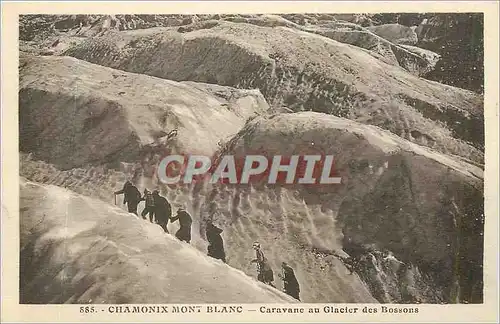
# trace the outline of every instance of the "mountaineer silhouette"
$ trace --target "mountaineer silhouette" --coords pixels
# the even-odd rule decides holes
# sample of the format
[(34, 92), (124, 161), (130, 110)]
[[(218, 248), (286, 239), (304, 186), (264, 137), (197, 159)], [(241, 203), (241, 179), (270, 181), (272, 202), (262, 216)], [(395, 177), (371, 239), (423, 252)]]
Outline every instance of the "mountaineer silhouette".
[(176, 216), (171, 218), (172, 223), (178, 220), (180, 224), (180, 229), (176, 232), (175, 236), (180, 240), (185, 242), (190, 243), (191, 237), (191, 229), (192, 219), (188, 212), (183, 208), (182, 207), (178, 209)]
[(286, 262), (282, 262), (282, 273), (278, 275), (283, 281), (283, 291), (287, 294), (298, 300), (300, 300), (300, 289), (299, 284), (294, 273), (294, 271)]
[(274, 275), (272, 270), (269, 264), (267, 259), (261, 249), (260, 242), (254, 242), (252, 247), (256, 252), (256, 258), (250, 261), (257, 264), (257, 270), (258, 274), (257, 279), (262, 282), (270, 285), (275, 287), (273, 283), (274, 281)]
[(208, 254), (207, 255), (216, 259), (222, 260), (225, 264), (226, 261), (226, 257), (223, 244), (223, 240), (221, 234), (223, 230), (214, 225), (212, 222), (208, 222), (206, 230), (206, 236), (209, 243), (207, 250)]
[[(141, 200), (141, 195), (138, 189), (133, 185), (131, 181), (126, 181), (122, 189), (123, 190), (115, 191), (114, 193), (115, 197), (120, 194), (124, 194), (124, 199), (123, 204), (127, 204), (128, 210), (128, 212), (134, 213), (134, 214), (138, 215), (137, 211), (137, 207), (139, 203)], [(116, 198), (115, 201), (116, 203)]]
[(146, 215), (149, 214), (149, 218), (150, 222), (154, 223), (155, 209), (155, 203), (154, 198), (152, 194), (148, 189), (144, 189), (144, 195), (141, 199), (141, 201), (145, 201), (145, 207), (141, 214), (144, 220), (145, 218), (146, 220)]
[(166, 233), (169, 233), (167, 227), (168, 222), (171, 217), (171, 205), (165, 197), (160, 196), (159, 191), (154, 189), (153, 193), (153, 197), (155, 205), (155, 219), (156, 223), (162, 227)]

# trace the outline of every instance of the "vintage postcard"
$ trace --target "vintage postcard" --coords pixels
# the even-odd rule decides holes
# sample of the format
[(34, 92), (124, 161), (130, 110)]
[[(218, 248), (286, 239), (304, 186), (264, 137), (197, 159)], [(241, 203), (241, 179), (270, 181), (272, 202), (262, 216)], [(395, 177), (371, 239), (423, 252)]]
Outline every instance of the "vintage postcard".
[(498, 130), (499, 49), (498, 1), (430, 2), (131, 2), (2, 2), (2, 289), (2, 322), (215, 322), (341, 322), (498, 322)]

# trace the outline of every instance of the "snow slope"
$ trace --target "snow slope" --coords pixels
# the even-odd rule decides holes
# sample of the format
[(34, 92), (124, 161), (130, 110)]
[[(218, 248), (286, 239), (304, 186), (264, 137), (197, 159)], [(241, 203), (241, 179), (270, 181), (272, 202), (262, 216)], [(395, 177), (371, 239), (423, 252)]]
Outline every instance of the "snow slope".
[[(207, 25), (199, 24), (195, 30), (183, 28), (157, 28), (109, 33), (101, 37), (89, 39), (68, 49), (64, 54), (94, 63), (130, 72), (141, 73), (171, 80), (204, 82), (240, 88), (258, 88), (272, 107), (286, 106), (295, 111), (313, 111), (326, 113), (381, 127), (413, 142), (430, 147), (445, 153), (463, 156), (470, 160), (483, 163), (482, 147), (484, 143), (482, 108), (482, 97), (474, 93), (423, 79), (409, 73), (400, 67), (385, 63), (370, 51), (360, 47), (348, 45), (316, 34), (288, 27), (262, 27), (251, 24), (220, 21)], [(347, 35), (353, 35), (360, 44), (372, 41), (374, 34), (366, 39), (347, 30)]]
[[(211, 217), (223, 230), (228, 264), (243, 271), (250, 276), (255, 276), (255, 268), (247, 262), (252, 256), (251, 244), (256, 240), (260, 241), (276, 275), (283, 260), (294, 268), (301, 287), (301, 299), (306, 302), (423, 302), (429, 303), (462, 301), (475, 302), (482, 299), (482, 241), (483, 221), (482, 170), (461, 160), (409, 142), (379, 128), (328, 115), (309, 112), (277, 115), (267, 118), (259, 117), (249, 122), (219, 153), (241, 155), (263, 151), (272, 156), (323, 152), (336, 155), (335, 168), (343, 177), (343, 185), (318, 186), (218, 186), (166, 188), (153, 179), (139, 178), (136, 183), (140, 189), (158, 187), (175, 208), (184, 205), (193, 216), (193, 245), (205, 252), (204, 220)], [(59, 171), (44, 163), (23, 159), (21, 166), (22, 174), (34, 180), (59, 185), (112, 203), (112, 191), (119, 189), (128, 175), (125, 169), (118, 171), (95, 168)], [(377, 254), (377, 272), (369, 267), (351, 275), (342, 261), (335, 256), (361, 256), (367, 253), (368, 245), (377, 251), (393, 250), (397, 258), (410, 265), (408, 269), (397, 271)], [(453, 271), (454, 261), (459, 263), (461, 272)]]
[[(400, 67), (403, 61), (417, 69), (428, 68), (427, 60), (412, 61), (413, 56), (436, 55), (410, 45), (395, 45), (357, 25), (332, 20), (334, 16), (303, 16), (295, 24), (281, 17), (234, 16), (195, 22), (200, 17), (168, 19), (158, 25), (177, 27), (116, 31), (150, 27), (161, 21), (154, 17), (99, 17), (96, 26), (83, 21), (83, 34), (103, 36), (73, 40), (71, 34), (53, 46), (54, 51), (77, 57), (28, 57), (21, 54), (20, 89), (21, 152), (32, 153), (21, 161), (21, 175), (31, 180), (67, 188), (113, 204), (113, 191), (120, 189), (126, 179), (132, 179), (139, 188), (160, 189), (176, 209), (184, 205), (194, 218), (192, 243), (202, 254), (162, 234), (159, 228), (139, 220), (118, 208), (55, 188), (22, 182), (22, 201), (25, 284), (22, 291), (27, 301), (155, 302), (154, 298), (178, 302), (165, 287), (179, 288), (187, 280), (185, 301), (192, 302), (199, 286), (234, 290), (206, 297), (225, 301), (241, 297), (249, 302), (264, 298), (276, 298), (275, 292), (261, 293), (254, 281), (220, 264), (235, 277), (230, 282), (202, 275), (220, 271), (205, 254), (204, 220), (211, 218), (223, 229), (228, 265), (255, 278), (255, 267), (250, 265), (252, 242), (260, 241), (276, 275), (283, 260), (295, 269), (304, 302), (482, 303), (483, 191), (483, 99), (479, 94), (419, 78)], [(256, 151), (271, 155), (328, 152), (336, 155), (335, 168), (343, 178), (342, 186), (181, 186), (167, 189), (154, 178), (154, 169), (164, 149), (191, 153), (244, 155)], [(341, 258), (351, 256), (364, 260), (361, 267), (351, 275)], [(409, 30), (397, 26), (378, 30), (403, 39)], [(274, 110), (316, 111), (261, 117), (270, 111), (266, 99)], [(82, 17), (75, 16), (56, 24), (58, 28), (72, 28)], [(165, 133), (176, 127), (180, 133), (172, 142), (163, 142)], [(390, 250), (405, 268), (383, 257)], [(159, 258), (156, 251), (177, 257), (175, 261)], [(361, 23), (366, 17), (336, 17)], [(121, 282), (123, 270), (132, 281)], [(24, 32), (36, 35), (36, 25)], [(201, 264), (199, 273), (191, 264)], [(182, 273), (170, 269), (174, 264)], [(42, 282), (50, 282), (46, 290)]]
[[(377, 253), (378, 267), (376, 271), (369, 264), (357, 274), (370, 286), (372, 295), (382, 302), (451, 302), (459, 301), (478, 302), (482, 297), (482, 254), (484, 221), (483, 200), (483, 171), (478, 167), (410, 142), (379, 128), (324, 114), (306, 112), (254, 118), (227, 146), (227, 150), (221, 153), (242, 157), (251, 154), (265, 154), (269, 157), (311, 154), (331, 154), (335, 156), (334, 170), (342, 179), (342, 184), (324, 185), (271, 185), (255, 182), (251, 187), (243, 185), (220, 185), (215, 187), (200, 208), (202, 215), (212, 216), (225, 225), (231, 259), (241, 268), (246, 268), (242, 256), (253, 240), (259, 240), (277, 268), (283, 257), (292, 263), (297, 270), (305, 287), (304, 296), (313, 300), (344, 301), (338, 294), (339, 290), (354, 297), (360, 291), (345, 270), (341, 271), (333, 254), (368, 257), (370, 252), (391, 251), (409, 267), (397, 271), (391, 270)], [(339, 284), (348, 282), (349, 288), (339, 288)]]
[(195, 152), (211, 155), (216, 151), (218, 142), (232, 136), (243, 126), (246, 119), (253, 115), (266, 113), (269, 107), (258, 90), (240, 90), (214, 85), (177, 82), (115, 70), (68, 57), (41, 57), (23, 56), (20, 60), (20, 146), (22, 151), (31, 152), (63, 168), (71, 168), (95, 162), (118, 161), (134, 161), (140, 156), (145, 158), (144, 145), (160, 145), (167, 134), (174, 129), (178, 129), (178, 136), (169, 143), (171, 150)]
[(211, 303), (294, 302), (291, 298), (277, 290), (264, 285), (248, 277), (241, 272), (203, 254), (187, 244), (179, 242), (173, 236), (165, 234), (162, 229), (118, 208), (55, 186), (48, 186), (34, 183), (21, 179), (20, 221), (21, 239), (21, 277), (20, 298), (22, 303)]

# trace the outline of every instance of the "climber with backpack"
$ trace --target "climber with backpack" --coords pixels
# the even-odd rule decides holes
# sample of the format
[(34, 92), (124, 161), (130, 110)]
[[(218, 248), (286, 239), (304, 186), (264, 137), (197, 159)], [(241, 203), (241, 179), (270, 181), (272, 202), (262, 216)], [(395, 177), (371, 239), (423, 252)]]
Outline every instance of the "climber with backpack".
[(257, 279), (260, 281), (273, 287), (275, 287), (273, 283), (274, 281), (274, 275), (266, 257), (265, 257), (263, 253), (259, 242), (254, 242), (252, 247), (256, 252), (256, 258), (250, 261), (257, 264), (257, 270), (258, 274)]
[(122, 190), (116, 191), (114, 192), (115, 198), (115, 202), (116, 200), (116, 195), (123, 194), (124, 194), (124, 199), (123, 204), (127, 204), (128, 210), (128, 212), (133, 213), (138, 216), (137, 210), (137, 206), (141, 200), (141, 196), (140, 192), (137, 188), (137, 187), (133, 185), (131, 181), (126, 181), (126, 182), (123, 187)]
[(180, 240), (185, 242), (190, 243), (191, 239), (191, 231), (192, 219), (188, 212), (183, 208), (182, 207), (178, 209), (177, 214), (176, 216), (171, 218), (172, 223), (178, 220), (179, 220), (180, 225), (180, 229), (176, 232), (175, 236)]
[(165, 197), (160, 196), (159, 191), (154, 189), (153, 193), (153, 197), (155, 205), (155, 218), (156, 224), (160, 225), (166, 233), (169, 233), (167, 227), (168, 222), (171, 217), (171, 205)]
[(151, 223), (154, 223), (155, 209), (155, 203), (154, 198), (152, 194), (148, 189), (144, 189), (144, 195), (141, 199), (141, 201), (145, 201), (145, 207), (141, 214), (144, 220), (145, 218), (146, 220), (146, 215), (149, 214), (149, 219)]
[(226, 257), (224, 249), (223, 240), (221, 234), (223, 230), (214, 225), (211, 221), (208, 221), (206, 229), (206, 237), (209, 244), (207, 250), (207, 255), (213, 258), (218, 259), (226, 263)]

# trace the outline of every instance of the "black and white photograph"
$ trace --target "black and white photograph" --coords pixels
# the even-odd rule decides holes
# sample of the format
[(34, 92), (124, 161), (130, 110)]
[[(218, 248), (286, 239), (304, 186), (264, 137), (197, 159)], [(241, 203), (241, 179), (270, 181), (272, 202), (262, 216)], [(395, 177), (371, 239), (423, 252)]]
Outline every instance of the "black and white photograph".
[[(156, 304), (259, 304), (255, 314), (281, 312), (272, 305), (332, 304), (321, 312), (351, 313), (335, 304), (374, 305), (384, 313), (418, 313), (421, 304), (485, 304), (484, 257), (485, 237), (485, 33), (483, 12), (394, 12), (341, 13), (309, 11), (297, 13), (117, 14), (21, 14), (18, 19), (18, 124), (19, 186), (2, 189), (19, 192), (19, 304), (109, 304), (106, 313), (134, 312), (126, 305)], [(211, 312), (238, 311), (221, 305)]]

